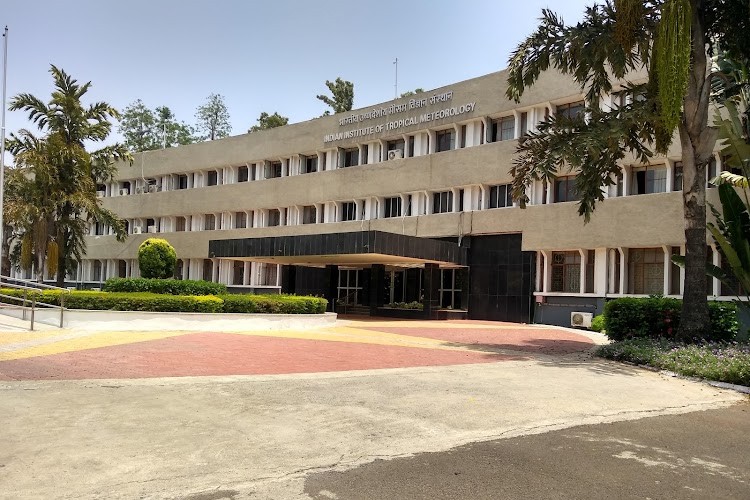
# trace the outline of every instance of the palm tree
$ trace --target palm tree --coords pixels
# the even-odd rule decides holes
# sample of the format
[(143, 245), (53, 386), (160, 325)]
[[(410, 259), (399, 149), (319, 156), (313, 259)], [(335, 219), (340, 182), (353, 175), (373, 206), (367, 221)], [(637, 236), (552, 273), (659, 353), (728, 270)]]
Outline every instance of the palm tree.
[[(96, 184), (110, 180), (116, 171), (115, 160), (133, 160), (126, 148), (118, 143), (90, 152), (86, 150), (86, 144), (105, 141), (111, 131), (111, 119), (119, 117), (119, 113), (106, 102), (97, 102), (85, 107), (81, 100), (91, 87), (91, 81), (81, 85), (62, 70), (52, 65), (50, 71), (54, 81), (54, 90), (48, 103), (30, 94), (19, 94), (11, 100), (9, 110), (24, 110), (43, 135), (38, 138), (28, 131), (21, 131), (18, 136), (11, 135), (8, 149), (19, 161), (19, 171), (26, 180), (25, 193), (33, 193), (36, 207), (26, 207), (18, 212), (24, 225), (24, 235), (35, 242), (37, 265), (37, 273), (42, 272), (39, 268), (44, 259), (39, 254), (47, 255), (46, 247), (53, 241), (56, 245), (56, 272), (58, 285), (63, 286), (66, 275), (85, 253), (85, 231), (88, 223), (97, 222), (110, 225), (119, 241), (126, 237), (124, 222), (112, 212), (102, 208), (96, 196)], [(18, 203), (29, 203), (22, 198)]]
[[(513, 195), (524, 206), (527, 201), (526, 190), (534, 180), (553, 181), (558, 174), (572, 170), (578, 171), (579, 213), (588, 220), (598, 202), (604, 199), (602, 187), (613, 184), (620, 173), (618, 162), (630, 153), (645, 163), (656, 153), (666, 153), (677, 130), (682, 151), (683, 173), (683, 206), (686, 246), (684, 296), (679, 334), (685, 338), (699, 337), (706, 330), (709, 323), (705, 274), (706, 248), (706, 215), (705, 172), (716, 144), (717, 129), (708, 125), (711, 81), (706, 51), (719, 39), (722, 48), (736, 54), (750, 54), (750, 9), (748, 0), (606, 0), (586, 9), (583, 21), (574, 26), (568, 26), (550, 10), (544, 10), (538, 30), (520, 44), (510, 59), (507, 96), (518, 101), (525, 89), (533, 85), (542, 71), (553, 68), (572, 77), (586, 95), (586, 110), (577, 117), (553, 117), (519, 142), (518, 155), (511, 172), (514, 177)], [(638, 85), (626, 84), (626, 91), (635, 96), (631, 103), (612, 109), (600, 105), (601, 96), (613, 92), (614, 82), (626, 81), (629, 74), (646, 70), (649, 83)]]

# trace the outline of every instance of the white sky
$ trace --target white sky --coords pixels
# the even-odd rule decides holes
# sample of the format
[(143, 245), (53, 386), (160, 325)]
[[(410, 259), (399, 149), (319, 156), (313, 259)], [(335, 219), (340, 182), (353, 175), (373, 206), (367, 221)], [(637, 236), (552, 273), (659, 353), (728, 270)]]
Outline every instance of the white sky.
[[(327, 92), (324, 82), (339, 76), (355, 84), (355, 108), (369, 106), (394, 98), (394, 59), (398, 57), (398, 93), (420, 87), (427, 90), (503, 69), (514, 46), (535, 29), (542, 8), (549, 6), (569, 23), (577, 22), (591, 0), (456, 0), (277, 0), (271, 1), (232, 0), (3, 0), (0, 6), (0, 26), (9, 26), (7, 97), (26, 91), (48, 101), (52, 86), (48, 65), (56, 64), (81, 82), (90, 81), (94, 84), (86, 102), (103, 99), (121, 110), (139, 97), (149, 107), (168, 105), (179, 119), (193, 125), (195, 110), (211, 92), (224, 95), (231, 117), (232, 135), (245, 133), (263, 111), (281, 113), (295, 123), (320, 116), (327, 107), (314, 96)], [(30, 126), (22, 112), (7, 112), (6, 133)]]

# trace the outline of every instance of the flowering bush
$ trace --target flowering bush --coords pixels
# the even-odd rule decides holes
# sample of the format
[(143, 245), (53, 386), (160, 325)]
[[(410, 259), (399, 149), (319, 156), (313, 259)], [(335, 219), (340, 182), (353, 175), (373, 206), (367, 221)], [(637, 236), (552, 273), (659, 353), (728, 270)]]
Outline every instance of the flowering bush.
[(696, 344), (684, 344), (665, 339), (650, 339), (643, 338), (625, 340), (601, 347), (597, 350), (597, 355), (609, 359), (647, 365), (684, 375), (741, 385), (750, 386), (750, 343), (726, 342), (711, 342)]

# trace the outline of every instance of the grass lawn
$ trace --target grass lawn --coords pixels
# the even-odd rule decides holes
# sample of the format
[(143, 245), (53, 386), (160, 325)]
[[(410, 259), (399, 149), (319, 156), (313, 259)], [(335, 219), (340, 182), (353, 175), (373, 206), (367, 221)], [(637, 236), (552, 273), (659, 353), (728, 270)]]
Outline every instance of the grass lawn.
[(628, 339), (600, 347), (597, 351), (597, 355), (609, 359), (646, 365), (684, 375), (746, 386), (750, 386), (750, 342), (739, 343), (735, 342), (723, 343), (685, 344), (663, 339)]

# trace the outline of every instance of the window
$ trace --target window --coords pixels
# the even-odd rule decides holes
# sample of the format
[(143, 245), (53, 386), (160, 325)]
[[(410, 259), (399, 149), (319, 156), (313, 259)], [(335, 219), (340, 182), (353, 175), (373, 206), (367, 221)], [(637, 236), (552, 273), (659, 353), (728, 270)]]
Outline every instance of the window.
[(205, 214), (204, 217), (204, 230), (215, 230), (216, 228), (216, 218), (214, 214)]
[(664, 251), (660, 248), (644, 248), (640, 249), (630, 249), (628, 257), (629, 263), (629, 273), (628, 271), (630, 293), (639, 294), (661, 294), (664, 290)]
[(461, 125), (461, 127), (460, 148), (465, 148), (466, 146), (467, 125)]
[(440, 152), (455, 149), (455, 130), (451, 129), (436, 132), (436, 152)]
[(386, 146), (386, 150), (390, 151), (391, 150), (395, 150), (399, 149), (403, 151), (405, 146), (405, 141), (402, 139), (399, 139), (395, 140), (387, 141)]
[(433, 193), (433, 213), (445, 213), (453, 211), (453, 195), (452, 191), (442, 191), (444, 192)]
[(594, 293), (595, 285), (594, 281), (595, 263), (595, 250), (588, 250), (587, 255), (587, 259), (585, 273), (585, 293)]
[(522, 112), (520, 116), (520, 135), (524, 135), (528, 130), (528, 113), (526, 112)]
[(571, 103), (556, 106), (556, 117), (564, 117), (570, 119), (574, 119), (584, 112), (585, 108), (585, 104), (584, 101), (579, 101)]
[(246, 166), (241, 166), (238, 168), (237, 177), (237, 182), (247, 182), (249, 179), (249, 168)]
[(352, 148), (350, 149), (344, 150), (343, 155), (343, 167), (347, 167), (356, 166), (359, 164), (359, 148)]
[(244, 285), (244, 269), (245, 265), (244, 261), (235, 260), (233, 263), (233, 274), (232, 285)]
[(186, 218), (181, 216), (177, 216), (179, 217), (176, 217), (176, 222), (175, 231), (178, 232), (184, 232), (186, 229)]
[(303, 158), (303, 169), (302, 173), (312, 173), (318, 171), (318, 160), (317, 156), (308, 156)]
[(203, 264), (203, 273), (202, 277), (204, 281), (213, 281), (213, 261), (210, 259), (204, 259)]
[(515, 133), (515, 116), (509, 116), (492, 121), (492, 142), (510, 140), (514, 139)]
[(180, 280), (184, 279), (184, 261), (180, 259), (177, 259), (175, 267), (174, 278)]
[(683, 185), (683, 166), (682, 162), (674, 162), (673, 167), (673, 191), (682, 191)]
[(456, 269), (443, 269), (441, 272), (441, 283), (439, 291), (440, 297), (440, 306), (444, 308), (461, 308), (461, 295), (460, 270)]
[(552, 252), (551, 279), (551, 291), (555, 292), (576, 293), (580, 293), (581, 289), (580, 284), (580, 276), (581, 256), (578, 251), (571, 251), (567, 252)]
[(501, 185), (490, 186), (490, 191), (489, 208), (511, 207), (513, 203), (512, 200), (512, 186), (509, 184), (505, 184)]
[(302, 224), (312, 224), (316, 223), (316, 219), (317, 211), (315, 206), (304, 206), (302, 213)]
[(360, 270), (348, 269), (339, 269), (338, 296), (338, 302), (346, 304), (361, 304), (363, 290), (361, 284), (362, 283)]
[(748, 291), (744, 289), (732, 271), (731, 267), (723, 254), (720, 257), (721, 268), (724, 272), (727, 278), (726, 279), (727, 283), (721, 282), (720, 287), (720, 294), (723, 296), (744, 296), (748, 295)]
[(356, 202), (343, 202), (342, 205), (342, 214), (341, 221), (352, 221), (356, 220)]
[(558, 177), (554, 182), (554, 203), (574, 201), (577, 201), (579, 198), (576, 191), (576, 176), (566, 176), (564, 177)]
[(247, 214), (244, 212), (236, 212), (235, 215), (235, 228), (246, 228), (247, 226)]
[(178, 174), (177, 185), (177, 189), (180, 190), (187, 189), (188, 187), (188, 178), (187, 174), (180, 174), (179, 176)]
[(94, 224), (94, 234), (97, 235), (101, 236), (102, 235), (106, 235), (106, 226), (104, 223), (98, 222)]
[(361, 164), (365, 166), (368, 162), (369, 150), (369, 146), (366, 144), (362, 146), (361, 153)]
[(282, 166), (281, 162), (270, 162), (266, 170), (266, 178), (278, 178), (282, 176)]
[(207, 186), (214, 186), (218, 184), (218, 172), (216, 171), (209, 171), (207, 174)]
[(120, 189), (126, 191), (124, 194), (127, 195), (131, 194), (131, 185), (129, 181), (125, 181), (121, 183), (121, 185)]
[(257, 283), (262, 286), (277, 286), (278, 266), (274, 264), (259, 263), (257, 266)]
[(415, 136), (409, 136), (408, 141), (408, 157), (412, 157), (414, 156), (415, 146)]
[(385, 206), (384, 217), (386, 218), (397, 217), (401, 216), (402, 201), (400, 197), (385, 198)]
[(279, 226), (280, 224), (280, 211), (277, 209), (272, 209), (268, 211), (268, 216), (267, 227), (272, 227)]
[(633, 168), (632, 173), (631, 195), (644, 194), (648, 194), (666, 192), (667, 171), (664, 165), (658, 166), (650, 166)]
[(103, 267), (101, 261), (95, 259), (92, 263), (92, 281), (103, 281)]
[(117, 277), (124, 278), (128, 277), (127, 276), (127, 261), (125, 260), (118, 260), (118, 266)]

